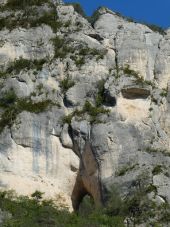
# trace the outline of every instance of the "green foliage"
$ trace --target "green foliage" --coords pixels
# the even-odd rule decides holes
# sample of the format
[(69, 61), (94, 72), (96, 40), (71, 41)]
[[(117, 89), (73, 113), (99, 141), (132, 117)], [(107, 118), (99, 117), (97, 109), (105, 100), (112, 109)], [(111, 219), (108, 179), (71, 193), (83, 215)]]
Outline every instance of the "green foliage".
[(129, 77), (132, 76), (135, 78), (135, 82), (138, 84), (143, 86), (148, 85), (154, 86), (154, 85), (151, 81), (143, 80), (145, 79), (141, 76), (140, 75), (139, 73), (129, 68), (131, 67), (128, 65), (127, 64), (125, 68), (123, 68), (123, 70), (124, 74)]
[(97, 61), (104, 58), (105, 54), (106, 54), (107, 50), (98, 50), (93, 48), (85, 47), (84, 47), (79, 49), (77, 54), (76, 55), (72, 55), (71, 58), (73, 60), (74, 60), (77, 67), (80, 67), (85, 64), (86, 56), (88, 56), (88, 59), (94, 58), (95, 57)]
[(80, 214), (78, 215), (85, 216), (90, 215), (95, 210), (95, 206), (93, 198), (89, 195), (86, 195), (83, 199), (83, 200), (80, 205), (78, 213)]
[(126, 75), (133, 76), (136, 78), (140, 77), (139, 76), (139, 73), (134, 71), (135, 70), (130, 69), (130, 66), (128, 65), (127, 64), (125, 68), (123, 68), (123, 71)]
[(27, 7), (34, 6), (40, 6), (48, 2), (46, 1), (48, 0), (8, 0), (5, 6), (4, 7), (5, 9), (12, 10), (23, 10)]
[(17, 108), (16, 105), (12, 105), (14, 106), (11, 106), (6, 109), (5, 110), (2, 114), (1, 116), (0, 123), (0, 133), (2, 133), (2, 132), (6, 126), (11, 127), (13, 123), (16, 119), (16, 117), (19, 113)]
[(54, 48), (54, 56), (55, 58), (59, 58), (64, 59), (67, 55), (68, 53), (72, 53), (73, 51), (73, 49), (64, 41), (65, 40), (57, 36), (56, 37), (52, 39), (53, 44)]
[(161, 165), (157, 165), (157, 167), (156, 165), (152, 171), (152, 174), (155, 175), (156, 175), (160, 174), (163, 170), (162, 171), (162, 166)]
[(8, 74), (6, 71), (0, 71), (0, 78), (4, 79), (7, 78)]
[[(45, 24), (51, 27), (54, 32), (57, 32), (60, 27), (61, 29), (62, 23), (58, 20), (58, 16), (56, 11), (53, 7), (49, 10), (44, 12), (39, 15), (37, 10), (35, 9), (28, 8), (25, 5), (23, 9), (25, 11), (19, 15), (11, 16), (5, 18), (1, 18), (0, 21), (0, 30), (6, 28), (10, 30), (12, 30), (18, 27), (26, 28), (27, 29), (33, 27), (42, 26), (40, 25)], [(6, 8), (8, 9), (7, 5)], [(44, 2), (47, 3), (47, 1)]]
[(75, 85), (75, 82), (71, 79), (68, 77), (64, 79), (60, 82), (60, 87), (63, 93), (65, 94), (68, 90), (69, 89)]
[(42, 197), (44, 193), (41, 192), (36, 190), (35, 192), (31, 194), (31, 197), (36, 199), (37, 200), (43, 199), (42, 198)]
[(136, 164), (132, 165), (127, 165), (123, 167), (119, 170), (116, 172), (116, 176), (122, 176), (133, 170), (136, 166)]
[(31, 97), (25, 98), (18, 98), (13, 90), (8, 90), (10, 91), (7, 91), (3, 94), (0, 100), (0, 107), (4, 110), (2, 114), (1, 113), (0, 126), (0, 133), (3, 131), (6, 126), (11, 127), (14, 122), (19, 114), (24, 111), (26, 111), (38, 114), (38, 113), (46, 111), (47, 109), (53, 105), (56, 105), (50, 100), (45, 100), (40, 102), (34, 103), (32, 101), (30, 98)]
[(29, 70), (31, 68), (32, 62), (32, 61), (25, 59), (21, 58), (17, 60), (14, 61), (14, 63), (13, 61), (9, 67), (8, 66), (7, 72), (10, 73), (13, 71), (16, 71), (14, 72), (18, 73), (22, 70), (25, 69)]
[(27, 98), (23, 99), (19, 99), (17, 103), (17, 107), (19, 111), (20, 112), (25, 111), (35, 113), (37, 114), (45, 111), (51, 106), (55, 104), (50, 100), (45, 100), (40, 102), (34, 103), (33, 103), (31, 99)]
[(100, 114), (104, 114), (109, 113), (109, 110), (107, 110), (102, 107), (98, 107), (94, 106), (88, 101), (86, 101), (83, 107), (82, 112), (82, 113), (86, 113), (93, 117), (92, 120), (93, 121), (95, 121), (95, 118)]
[(49, 12), (46, 12), (40, 17), (34, 20), (31, 20), (29, 21), (30, 27), (36, 27), (42, 25), (40, 24), (45, 24), (51, 27), (55, 33), (59, 30), (58, 29), (62, 27), (62, 24), (59, 20), (58, 22), (58, 17), (56, 11), (53, 10)]
[(168, 87), (161, 90), (163, 91), (160, 93), (160, 96), (165, 97), (167, 97), (168, 93)]
[(66, 116), (65, 115), (62, 119), (62, 122), (65, 124), (69, 124), (70, 126), (72, 118), (74, 114), (70, 114)]
[(98, 91), (96, 98), (95, 102), (96, 100), (96, 105), (97, 107), (101, 106), (104, 102), (105, 98), (104, 96), (105, 88), (104, 89), (105, 80), (100, 80), (97, 85)]
[(63, 123), (71, 124), (71, 121), (74, 116), (76, 116), (81, 117), (85, 115), (83, 114), (88, 114), (90, 117), (90, 122), (93, 123), (100, 123), (99, 119), (98, 121), (98, 116), (101, 114), (108, 114), (110, 111), (106, 109), (105, 109), (102, 107), (98, 107), (94, 106), (88, 101), (86, 101), (82, 109), (80, 110), (76, 110), (72, 112), (72, 113), (68, 115), (63, 117), (62, 119)]
[(4, 18), (0, 18), (0, 32), (5, 26), (6, 28), (6, 19)]
[(84, 56), (76, 55), (72, 55), (70, 58), (73, 60), (78, 68), (82, 68), (80, 67), (85, 64), (85, 57)]
[(166, 202), (159, 205), (152, 201), (148, 198), (146, 189), (148, 188), (144, 178), (140, 178), (140, 180), (136, 179), (136, 187), (133, 192), (122, 199), (119, 192), (119, 188), (115, 186), (110, 188), (109, 190), (104, 208), (96, 209), (93, 201), (90, 196), (85, 196), (82, 202), (78, 213), (70, 213), (65, 207), (60, 207), (51, 200), (42, 200), (42, 193), (39, 191), (33, 192), (31, 200), (26, 196), (21, 196), (17, 197), (14, 192), (0, 192), (0, 210), (9, 212), (12, 216), (6, 219), (2, 225), (2, 227), (26, 227), (32, 225), (32, 227), (46, 226), (57, 227), (85, 227), (89, 226), (100, 227), (125, 227), (124, 220), (126, 219), (130, 224), (134, 226), (142, 224), (146, 226), (155, 226), (159, 223), (162, 227), (165, 223), (168, 227), (170, 220), (170, 205)]
[(103, 59), (105, 54), (106, 54), (106, 50), (98, 50), (94, 48), (91, 48), (88, 47), (80, 49), (79, 54), (79, 55), (84, 56), (88, 56), (86, 55), (91, 56), (93, 56), (91, 57), (96, 56), (96, 60)]
[[(11, 218), (7, 218), (1, 227), (26, 227), (30, 226), (35, 227), (77, 227), (82, 227), (93, 226), (100, 227), (98, 226), (106, 227), (110, 226), (115, 227), (124, 227), (123, 221), (122, 217), (114, 216), (113, 217), (106, 214), (105, 212), (92, 209), (91, 204), (88, 205), (88, 208), (92, 211), (87, 213), (85, 212), (77, 214), (75, 213), (71, 213), (65, 208), (61, 208), (56, 205), (50, 200), (30, 199), (26, 196), (21, 196), (17, 197), (15, 194), (8, 192), (0, 192), (0, 208), (4, 211), (8, 211), (12, 216)], [(87, 202), (84, 207), (86, 210)]]
[(163, 35), (167, 34), (166, 33), (165, 30), (161, 27), (157, 25), (145, 23), (142, 23), (145, 25), (149, 27), (152, 31), (157, 32)]
[(0, 98), (0, 107), (5, 108), (7, 108), (14, 104), (17, 100), (17, 97), (13, 89), (9, 89), (11, 90), (4, 92)]
[(31, 60), (20, 58), (18, 59), (17, 59), (13, 62), (11, 62), (6, 71), (6, 73), (10, 74), (10, 73), (14, 72), (18, 74), (20, 71), (25, 69), (27, 70), (34, 69), (38, 70), (42, 70), (42, 68), (43, 64), (47, 61), (45, 59), (37, 60)]
[(170, 153), (165, 149), (160, 149), (151, 147), (147, 147), (145, 151), (149, 153), (161, 153), (166, 156), (170, 156)]
[(168, 226), (170, 222), (170, 205), (169, 204), (165, 202), (166, 203), (161, 204), (159, 208), (160, 208), (160, 210), (161, 214), (158, 215), (160, 215), (159, 219), (160, 223), (166, 223), (167, 225)]
[(122, 210), (123, 208), (123, 200), (122, 200), (118, 191), (118, 190), (119, 189), (114, 186), (112, 186), (108, 192), (107, 196), (107, 200), (105, 206), (105, 210), (107, 214), (113, 216), (118, 216), (116, 215), (122, 216), (123, 214)]
[(156, 195), (157, 191), (157, 187), (152, 184), (150, 184), (146, 187), (146, 191), (145, 189), (146, 193), (149, 193), (154, 192)]

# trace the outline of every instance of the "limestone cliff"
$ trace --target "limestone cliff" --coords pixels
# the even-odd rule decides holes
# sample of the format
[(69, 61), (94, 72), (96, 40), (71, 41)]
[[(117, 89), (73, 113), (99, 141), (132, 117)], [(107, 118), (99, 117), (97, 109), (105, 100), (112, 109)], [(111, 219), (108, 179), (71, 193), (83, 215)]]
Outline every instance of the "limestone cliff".
[(147, 179), (148, 187), (153, 188), (149, 191), (151, 198), (159, 202), (170, 201), (170, 142), (170, 95), (169, 90), (170, 68), (170, 30), (166, 30), (163, 34), (153, 31), (145, 25), (129, 21), (125, 18), (105, 8), (98, 9), (93, 25), (85, 18), (78, 14), (73, 6), (56, 1), (46, 1), (42, 0), (36, 5), (33, 0), (26, 6), (9, 3), (13, 1), (1, 1), (0, 16), (0, 112), (0, 186), (2, 190), (13, 189), (18, 193), (30, 195), (36, 190), (44, 192), (46, 197), (51, 197), (77, 209), (82, 198), (87, 194), (91, 194), (97, 206), (105, 202), (108, 189), (113, 185), (119, 188), (122, 196), (132, 192), (140, 180)]

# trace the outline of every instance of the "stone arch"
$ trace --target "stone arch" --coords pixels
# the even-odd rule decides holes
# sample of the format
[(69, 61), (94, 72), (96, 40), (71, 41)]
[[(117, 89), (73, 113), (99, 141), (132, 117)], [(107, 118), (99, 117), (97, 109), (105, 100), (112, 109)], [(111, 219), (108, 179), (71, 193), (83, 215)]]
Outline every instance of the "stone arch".
[(81, 177), (80, 174), (81, 173), (78, 173), (76, 181), (72, 194), (71, 198), (72, 202), (73, 209), (76, 211), (80, 210), (79, 209), (80, 204), (82, 201), (85, 195), (86, 196), (88, 194), (89, 194), (85, 188)]

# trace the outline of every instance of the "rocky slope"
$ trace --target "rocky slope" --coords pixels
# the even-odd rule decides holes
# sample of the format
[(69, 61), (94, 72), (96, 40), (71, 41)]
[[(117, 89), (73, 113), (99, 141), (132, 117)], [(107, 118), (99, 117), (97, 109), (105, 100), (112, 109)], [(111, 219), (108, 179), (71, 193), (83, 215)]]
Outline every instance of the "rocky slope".
[(132, 193), (138, 186), (146, 184), (150, 198), (160, 203), (170, 202), (170, 141), (170, 97), (169, 90), (170, 68), (170, 29), (163, 34), (152, 31), (148, 26), (128, 21), (128, 20), (105, 8), (98, 9), (93, 26), (70, 5), (65, 5), (58, 1), (50, 2), (41, 0), (36, 3), (32, 1), (27, 5), (9, 4), (13, 1), (1, 1), (0, 24), (0, 111), (1, 115), (0, 124), (0, 186), (2, 190), (13, 189), (18, 193), (29, 195), (36, 190), (44, 192), (45, 197), (51, 197), (73, 208), (77, 209), (83, 197), (88, 193), (92, 196), (97, 206), (101, 204), (106, 200), (107, 192), (112, 185), (118, 188), (122, 196)]

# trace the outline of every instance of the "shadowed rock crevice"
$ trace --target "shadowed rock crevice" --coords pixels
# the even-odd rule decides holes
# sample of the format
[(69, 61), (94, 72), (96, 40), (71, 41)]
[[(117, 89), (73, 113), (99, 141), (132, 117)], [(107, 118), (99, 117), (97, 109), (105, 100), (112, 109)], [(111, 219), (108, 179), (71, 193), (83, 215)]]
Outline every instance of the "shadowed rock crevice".
[(113, 97), (110, 93), (111, 92), (106, 91), (104, 94), (104, 105), (109, 107), (113, 107), (116, 106), (116, 101), (117, 103), (116, 98), (117, 97)]
[(123, 97), (129, 99), (146, 99), (150, 94), (150, 90), (143, 88), (133, 87), (129, 87), (131, 88), (125, 88), (121, 90)]

